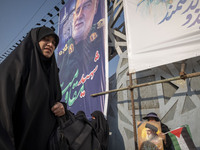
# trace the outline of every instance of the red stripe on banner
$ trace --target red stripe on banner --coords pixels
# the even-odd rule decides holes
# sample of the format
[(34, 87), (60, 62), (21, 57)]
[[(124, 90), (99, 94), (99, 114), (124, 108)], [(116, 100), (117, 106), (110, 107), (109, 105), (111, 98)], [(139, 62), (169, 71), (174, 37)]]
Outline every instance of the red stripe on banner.
[(181, 127), (172, 131), (169, 132), (171, 133), (178, 137), (179, 139), (183, 128), (184, 127)]

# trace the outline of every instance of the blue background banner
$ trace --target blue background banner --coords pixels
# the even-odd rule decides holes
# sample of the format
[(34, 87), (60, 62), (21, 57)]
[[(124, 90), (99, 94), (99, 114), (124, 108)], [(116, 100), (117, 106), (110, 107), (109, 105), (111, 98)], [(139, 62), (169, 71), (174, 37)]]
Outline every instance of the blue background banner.
[(62, 101), (67, 103), (68, 109), (75, 113), (81, 110), (85, 112), (87, 117), (90, 118), (93, 111), (98, 110), (104, 112), (105, 104), (105, 95), (100, 96), (96, 97), (92, 97), (89, 95), (96, 93), (101, 92), (106, 90), (106, 69), (106, 63), (105, 38), (105, 1), (91, 0), (69, 0), (60, 12), (59, 25), (59, 32), (60, 42), (58, 46), (58, 55), (57, 59), (58, 65), (60, 69), (60, 80), (62, 91)]

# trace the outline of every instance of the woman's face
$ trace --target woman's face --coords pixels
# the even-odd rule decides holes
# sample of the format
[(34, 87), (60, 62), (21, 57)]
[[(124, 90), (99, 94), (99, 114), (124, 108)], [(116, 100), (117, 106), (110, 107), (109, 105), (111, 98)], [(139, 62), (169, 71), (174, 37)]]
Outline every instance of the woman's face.
[(49, 36), (44, 37), (40, 42), (39, 40), (39, 45), (44, 56), (48, 58), (49, 58), (53, 55), (55, 48), (56, 42), (54, 36), (51, 35)]
[(153, 117), (149, 117), (148, 120), (150, 122), (156, 122), (156, 119)]

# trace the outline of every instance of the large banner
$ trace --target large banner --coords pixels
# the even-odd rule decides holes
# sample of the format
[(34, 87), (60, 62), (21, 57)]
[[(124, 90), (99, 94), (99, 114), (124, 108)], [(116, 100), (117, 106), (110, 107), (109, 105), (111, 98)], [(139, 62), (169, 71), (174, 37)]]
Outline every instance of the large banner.
[(59, 25), (59, 32), (60, 42), (58, 46), (58, 55), (57, 59), (58, 65), (60, 69), (60, 80), (62, 91), (62, 101), (67, 103), (68, 109), (75, 113), (79, 111), (84, 111), (89, 119), (92, 113), (96, 110), (101, 110), (106, 116), (107, 110), (107, 96), (104, 95), (95, 97), (89, 96), (92, 94), (97, 93), (108, 90), (108, 72), (107, 41), (107, 31), (106, 4), (104, 0), (68, 0), (68, 1), (60, 12)]
[(128, 56), (129, 62), (129, 72), (132, 73), (144, 70), (166, 64), (198, 56), (200, 55), (200, 4), (199, 0), (123, 0), (124, 4), (125, 19), (126, 27)]

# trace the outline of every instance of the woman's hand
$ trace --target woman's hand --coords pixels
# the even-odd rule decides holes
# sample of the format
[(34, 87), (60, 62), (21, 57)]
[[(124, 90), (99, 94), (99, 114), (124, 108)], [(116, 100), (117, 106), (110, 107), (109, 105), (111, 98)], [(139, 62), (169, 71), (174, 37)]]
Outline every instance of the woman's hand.
[(51, 110), (55, 115), (55, 116), (59, 117), (64, 115), (65, 113), (65, 109), (62, 103), (58, 102), (51, 108)]
[(166, 145), (166, 135), (165, 134), (161, 132), (161, 133), (157, 135), (161, 138), (162, 138), (162, 139)]

